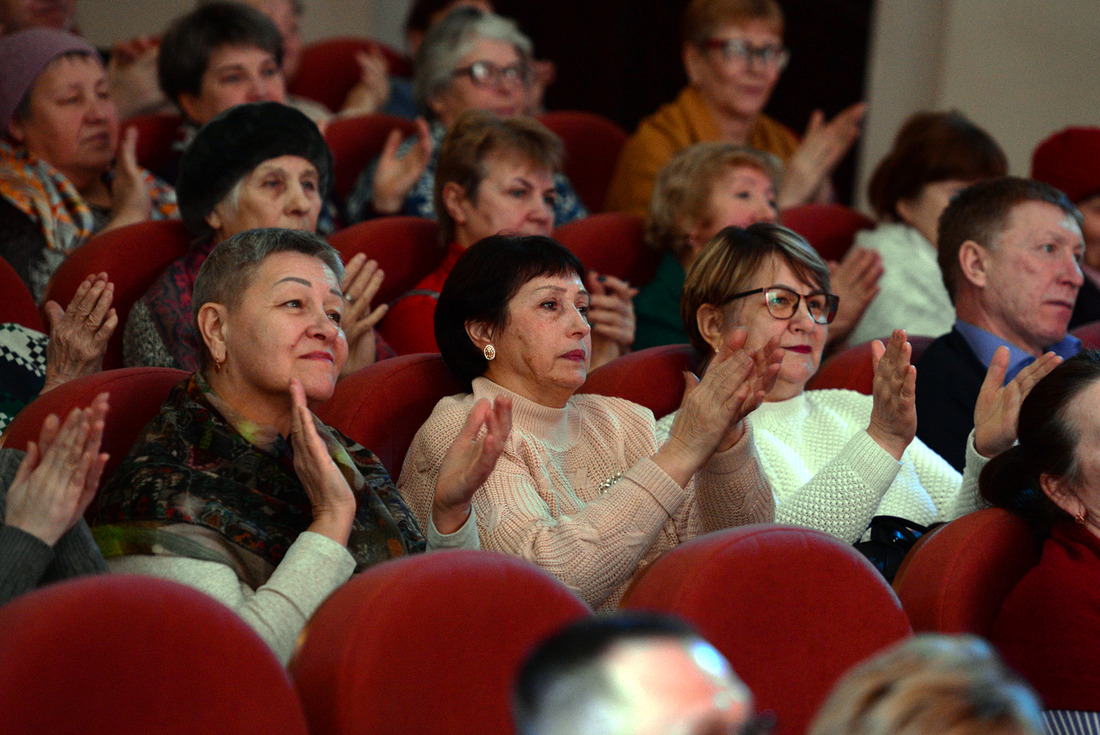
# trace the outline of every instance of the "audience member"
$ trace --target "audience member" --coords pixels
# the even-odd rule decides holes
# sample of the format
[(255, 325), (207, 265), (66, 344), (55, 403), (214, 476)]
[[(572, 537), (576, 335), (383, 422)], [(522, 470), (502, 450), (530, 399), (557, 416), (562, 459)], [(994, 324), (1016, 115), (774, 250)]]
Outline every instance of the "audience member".
[(978, 637), (923, 634), (904, 641), (858, 665), (842, 678), (826, 701), (809, 730), (809, 735), (1041, 735), (1044, 731), (1041, 704), (1034, 691), (1004, 664), (990, 645)]
[[(321, 602), (356, 569), (425, 549), (425, 537), (375, 455), (317, 420), (308, 409), (329, 398), (349, 348), (340, 327), (345, 300), (339, 289), (343, 270), (338, 253), (313, 233), (282, 229), (254, 229), (221, 242), (206, 259), (196, 279), (193, 312), (203, 343), (202, 368), (175, 387), (99, 496), (102, 525), (96, 533), (112, 571), (142, 573), (173, 579), (207, 592), (239, 612), (285, 663), (305, 622)], [(424, 522), (428, 548), (477, 547), (477, 528), (467, 521), (470, 497), (491, 470), (508, 429), (507, 407), (490, 410), (484, 404), (474, 411), (443, 461)]]
[(98, 372), (101, 368), (108, 341), (118, 324), (118, 317), (111, 305), (115, 289), (104, 272), (87, 276), (77, 289), (67, 308), (63, 310), (54, 300), (47, 301), (44, 308), (51, 329), (48, 335), (15, 323), (0, 323), (0, 432), (4, 429), (16, 414), (35, 397), (73, 379)]
[(945, 287), (936, 256), (939, 217), (955, 194), (978, 180), (1006, 175), (1008, 159), (988, 133), (955, 111), (943, 113), (923, 112), (910, 117), (899, 131), (892, 148), (875, 169), (868, 187), (868, 198), (880, 223), (874, 230), (857, 233), (855, 245), (881, 253), (884, 269), (877, 296), (872, 300), (851, 337), (852, 344), (888, 336), (895, 329), (905, 329), (909, 334), (937, 337), (949, 332), (955, 320), (955, 312)]
[[(987, 500), (1026, 519), (1044, 540), (1040, 561), (1009, 593), (996, 620), (991, 637), (1008, 662), (1033, 683), (1050, 709), (1076, 711), (1069, 713), (1047, 713), (1054, 731), (1095, 732), (1100, 724), (1100, 679), (1095, 660), (1100, 644), (1098, 580), (1100, 576), (1100, 484), (1096, 462), (1100, 422), (1100, 352), (1085, 351), (1066, 361), (1038, 384), (1024, 401), (1019, 415), (1019, 444), (989, 464), (981, 477), (982, 492)], [(1087, 719), (1091, 727), (1079, 721), (1077, 730), (1069, 726), (1075, 718)]]
[[(701, 248), (718, 232), (727, 226), (746, 227), (757, 222), (776, 222), (778, 218), (775, 202), (776, 192), (782, 177), (782, 166), (776, 157), (764, 152), (720, 142), (705, 142), (691, 145), (676, 153), (660, 173), (655, 184), (647, 222), (647, 239), (652, 247), (664, 254), (654, 279), (640, 290), (634, 302), (640, 323), (635, 349), (689, 341), (680, 316), (680, 301), (685, 275)], [(875, 283), (881, 272), (878, 256), (861, 249), (852, 249), (833, 274), (841, 304), (830, 338), (841, 342), (858, 320), (863, 308), (875, 293)]]
[[(874, 392), (871, 397), (847, 390), (804, 390), (818, 368), (837, 300), (829, 291), (829, 269), (808, 243), (793, 231), (774, 224), (757, 224), (745, 229), (723, 229), (702, 251), (687, 275), (682, 304), (683, 324), (707, 371), (710, 358), (739, 331), (746, 332), (745, 347), (755, 351), (776, 340), (784, 353), (777, 379), (761, 406), (748, 417), (762, 467), (775, 496), (777, 522), (818, 529), (851, 544), (865, 537), (876, 516), (899, 517), (921, 525), (952, 520), (978, 507), (977, 480), (986, 460), (1013, 444), (1019, 393), (1024, 393), (1055, 364), (1053, 356), (1035, 363), (1007, 388), (1001, 388), (1007, 354), (1001, 354), (991, 367), (976, 417), (977, 428), (967, 440), (967, 469), (964, 477), (915, 437), (916, 417), (914, 402), (915, 369), (909, 364), (911, 349), (899, 329), (884, 347), (880, 341), (874, 345)], [(676, 413), (657, 422), (659, 439), (678, 418)]]
[(1032, 159), (1032, 178), (1047, 183), (1064, 192), (1083, 214), (1081, 226), (1086, 250), (1081, 265), (1084, 278), (1069, 324), (1070, 328), (1100, 320), (1100, 127), (1070, 127), (1050, 136), (1035, 149)]
[(99, 394), (87, 409), (74, 408), (62, 424), (56, 415), (50, 415), (43, 423), (38, 441), (29, 443), (26, 453), (12, 449), (0, 449), (0, 605), (43, 584), (75, 576), (106, 571), (105, 563), (83, 519), (83, 513), (94, 497), (107, 456), (99, 452), (108, 405), (108, 394)]
[[(533, 119), (521, 117), (498, 118), (487, 112), (472, 110), (461, 114), (440, 145), (435, 183), (435, 196), (441, 242), (449, 244), (445, 258), (438, 268), (390, 306), (389, 320), (404, 326), (400, 333), (388, 332), (391, 345), (401, 354), (438, 351), (433, 329), (436, 301), (446, 279), (461, 254), (476, 241), (500, 233), (550, 236), (553, 224), (554, 174), (561, 169), (562, 143), (553, 133)], [(634, 338), (632, 289), (620, 279), (589, 273), (585, 283), (591, 295), (588, 318), (593, 327), (593, 368), (627, 352)]]
[(540, 643), (522, 665), (513, 690), (513, 709), (517, 735), (595, 735), (694, 734), (738, 732), (750, 722), (752, 695), (722, 654), (686, 624), (674, 618), (654, 614), (620, 613), (610, 616), (587, 618), (572, 624)]
[(153, 218), (158, 219), (176, 215), (175, 197), (172, 190), (136, 165), (136, 131), (128, 131), (119, 149), (118, 120), (108, 92), (104, 68), (96, 50), (83, 39), (61, 30), (34, 28), (0, 37), (0, 155), (0, 255), (12, 265), (26, 283), (37, 302), (42, 300), (48, 279), (65, 258), (97, 232)]
[(473, 245), (458, 259), (441, 292), (435, 316), (435, 333), (445, 363), (472, 392), (442, 399), (412, 442), (399, 480), (401, 493), (423, 523), (429, 516), (443, 452), (483, 398), (510, 401), (515, 424), (496, 466), (473, 501), (484, 547), (524, 558), (546, 568), (596, 609), (613, 609), (636, 573), (677, 544), (712, 530), (747, 523), (772, 521), (772, 499), (743, 420), (773, 384), (779, 357), (774, 342), (754, 353), (743, 351), (744, 333), (721, 346), (712, 370), (685, 395), (680, 420), (672, 426), (670, 442), (658, 449), (652, 412), (633, 403), (597, 395), (574, 395), (587, 376), (592, 348), (583, 267), (575, 256), (551, 238), (494, 236)]
[(1065, 331), (1083, 278), (1079, 264), (1084, 251), (1080, 225), (1081, 215), (1063, 193), (1045, 184), (1011, 176), (976, 183), (956, 196), (940, 218), (938, 232), (938, 263), (958, 318), (952, 331), (931, 343), (918, 363), (916, 404), (918, 437), (961, 472), (981, 386), (998, 346), (1006, 346), (1011, 354), (1004, 380), (1010, 381), (1027, 365), (1048, 350), (1066, 359), (1079, 351), (1080, 341)]
[(0, 0), (0, 33), (13, 33), (30, 28), (50, 28), (62, 30), (68, 29), (72, 26), (75, 10), (76, 0)]
[[(284, 227), (314, 233), (323, 201), (332, 181), (332, 156), (317, 127), (302, 113), (273, 101), (236, 105), (204, 125), (181, 158), (178, 185), (182, 219), (197, 240), (191, 251), (171, 264), (130, 312), (124, 331), (124, 362), (129, 366), (164, 366), (196, 371), (201, 367), (200, 337), (191, 314), (193, 288), (199, 269), (215, 245), (240, 232), (257, 227)], [(342, 322), (351, 350), (345, 369), (349, 373), (392, 353), (384, 343), (377, 343), (373, 327), (385, 312), (385, 306), (372, 310), (370, 304), (383, 278), (375, 263), (360, 255), (350, 260), (344, 287), (351, 300)]]
[(678, 150), (700, 141), (724, 141), (769, 152), (784, 160), (787, 170), (777, 198), (780, 209), (830, 195), (829, 175), (857, 138), (865, 108), (863, 104), (853, 105), (827, 123), (820, 111), (814, 112), (802, 142), (786, 127), (761, 113), (791, 55), (783, 43), (784, 19), (776, 0), (691, 0), (685, 11), (682, 30), (683, 60), (689, 83), (675, 100), (642, 121), (623, 149), (608, 194), (606, 209), (646, 214), (657, 174)]
[[(378, 215), (398, 213), (436, 218), (433, 193), (438, 149), (447, 130), (465, 110), (482, 110), (505, 117), (524, 113), (534, 76), (531, 65), (532, 44), (510, 20), (469, 7), (459, 7), (430, 29), (417, 55), (415, 88), (418, 103), (431, 120), (430, 125), (420, 119), (417, 134), (402, 142), (400, 131), (394, 130), (387, 140), (382, 154), (361, 173), (347, 202), (348, 218), (354, 222)], [(559, 225), (587, 215), (570, 182), (560, 173), (555, 175), (554, 224)]]

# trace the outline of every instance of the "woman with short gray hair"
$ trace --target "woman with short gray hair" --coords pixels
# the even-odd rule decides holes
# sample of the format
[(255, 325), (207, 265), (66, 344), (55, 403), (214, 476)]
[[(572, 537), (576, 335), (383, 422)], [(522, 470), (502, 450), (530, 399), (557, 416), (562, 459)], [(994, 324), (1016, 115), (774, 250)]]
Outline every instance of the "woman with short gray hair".
[[(532, 45), (511, 20), (470, 7), (458, 7), (428, 31), (416, 57), (415, 91), (418, 103), (428, 120), (418, 119), (416, 135), (401, 142), (400, 131), (392, 131), (379, 158), (372, 162), (360, 175), (347, 202), (348, 220), (354, 222), (392, 213), (436, 218), (433, 196), (437, 151), (447, 130), (464, 110), (483, 110), (501, 117), (525, 114), (535, 78), (532, 62)], [(560, 225), (588, 215), (569, 181), (559, 173), (555, 177), (554, 225)]]

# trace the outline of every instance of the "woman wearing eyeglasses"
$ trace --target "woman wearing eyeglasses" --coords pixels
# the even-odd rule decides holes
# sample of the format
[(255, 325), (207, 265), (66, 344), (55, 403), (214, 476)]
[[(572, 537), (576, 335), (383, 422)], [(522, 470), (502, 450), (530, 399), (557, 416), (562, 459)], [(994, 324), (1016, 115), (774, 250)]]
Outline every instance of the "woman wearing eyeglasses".
[[(436, 218), (433, 194), (437, 153), (445, 134), (464, 110), (484, 110), (503, 118), (526, 113), (534, 82), (531, 42), (511, 20), (471, 7), (458, 7), (428, 31), (416, 56), (415, 91), (419, 106), (429, 115), (430, 123), (418, 118), (416, 135), (401, 142), (399, 130), (392, 131), (380, 156), (361, 173), (346, 204), (348, 219), (354, 222), (385, 214), (402, 214)], [(554, 225), (560, 225), (588, 215), (568, 180), (560, 173), (555, 175)]]
[[(688, 272), (680, 309), (690, 340), (702, 358), (703, 367), (737, 328), (747, 330), (745, 350), (755, 350), (777, 337), (783, 356), (778, 376), (763, 405), (748, 416), (763, 469), (776, 496), (776, 522), (819, 529), (851, 544), (861, 539), (874, 516), (896, 516), (922, 525), (951, 520), (979, 507), (978, 477), (985, 462), (1015, 442), (1015, 422), (1022, 396), (1059, 361), (1053, 355), (1037, 360), (1008, 385), (1002, 388), (1008, 350), (994, 358), (975, 410), (975, 429), (968, 441), (966, 466), (963, 475), (916, 438), (915, 387), (916, 369), (910, 365), (911, 348), (903, 331), (896, 330), (886, 346), (874, 344), (875, 379), (872, 397), (846, 390), (804, 390), (817, 369), (839, 299), (830, 292), (829, 267), (801, 236), (779, 225), (761, 223), (743, 229), (725, 228), (703, 249)], [(658, 437), (663, 437), (675, 419), (675, 413), (658, 422)]]
[(686, 8), (682, 30), (684, 67), (690, 84), (674, 100), (643, 121), (622, 151), (605, 206), (607, 210), (647, 213), (655, 176), (678, 150), (701, 141), (723, 141), (772, 153), (784, 161), (787, 170), (777, 198), (780, 209), (829, 195), (828, 175), (854, 143), (865, 108), (862, 103), (851, 106), (826, 123), (821, 112), (814, 113), (801, 143), (793, 132), (762, 112), (790, 54), (783, 44), (784, 18), (776, 0), (692, 0)]

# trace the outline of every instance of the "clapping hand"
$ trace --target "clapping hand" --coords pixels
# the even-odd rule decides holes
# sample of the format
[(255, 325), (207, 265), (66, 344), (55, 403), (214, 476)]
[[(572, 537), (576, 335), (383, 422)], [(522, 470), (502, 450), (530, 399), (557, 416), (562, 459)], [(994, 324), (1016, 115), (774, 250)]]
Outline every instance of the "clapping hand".
[(119, 320), (115, 309), (111, 307), (115, 288), (106, 273), (90, 274), (82, 281), (67, 308), (63, 310), (56, 301), (47, 301), (44, 308), (50, 327), (50, 335), (46, 351), (46, 378), (43, 393), (73, 379), (98, 372), (101, 368), (108, 341), (118, 325)]
[(867, 434), (879, 445), (899, 461), (916, 434), (917, 422), (915, 403), (916, 368), (911, 365), (912, 350), (904, 330), (896, 329), (885, 347), (879, 339), (872, 342), (872, 359), (874, 371), (872, 412)]
[(152, 212), (152, 199), (144, 179), (144, 173), (138, 165), (136, 149), (138, 138), (138, 131), (136, 127), (128, 127), (124, 132), (118, 156), (114, 168), (114, 178), (111, 184), (111, 220), (105, 230), (149, 220)]
[(637, 289), (631, 287), (629, 283), (612, 276), (602, 276), (590, 270), (586, 279), (586, 286), (590, 296), (588, 319), (592, 329), (592, 353), (591, 368), (595, 368), (627, 353), (634, 340), (636, 324), (632, 298), (637, 294)]
[(485, 482), (493, 470), (511, 430), (512, 422), (512, 406), (510, 398), (498, 397), (491, 403), (486, 399), (479, 400), (472, 408), (464, 426), (443, 459), (438, 476), (432, 510), (433, 523), (440, 533), (447, 534), (458, 531), (468, 518), (473, 495)]
[(372, 309), (371, 304), (383, 282), (384, 274), (375, 261), (361, 253), (354, 255), (348, 263), (343, 283), (343, 290), (347, 305), (341, 322), (348, 344), (348, 357), (341, 371), (341, 377), (351, 374), (376, 361), (375, 327), (389, 309), (388, 305), (382, 304)]
[(990, 458), (1011, 447), (1016, 439), (1019, 411), (1023, 400), (1038, 381), (1048, 374), (1062, 362), (1062, 358), (1051, 352), (1045, 353), (1020, 371), (1014, 379), (1005, 386), (1004, 381), (1010, 356), (1008, 348), (1002, 345), (995, 352), (980, 390), (974, 413), (975, 433), (975, 448), (981, 455)]
[(857, 325), (867, 306), (878, 293), (878, 283), (884, 271), (881, 255), (876, 251), (860, 247), (852, 247), (839, 263), (829, 262), (830, 276), (833, 292), (839, 296), (839, 302), (837, 314), (831, 325), (829, 334), (831, 341), (842, 342)]
[(813, 113), (801, 143), (787, 162), (786, 169), (778, 199), (779, 208), (782, 209), (811, 201), (860, 134), (862, 120), (866, 111), (866, 105), (861, 102), (853, 105), (839, 113), (830, 121), (826, 122), (823, 114), (819, 109)]
[(419, 180), (431, 159), (433, 147), (428, 125), (423, 118), (417, 118), (416, 123), (416, 143), (402, 156), (398, 158), (397, 151), (402, 141), (401, 129), (393, 129), (387, 138), (374, 175), (373, 184), (372, 204), (376, 212), (383, 214), (395, 214), (400, 211), (408, 194)]
[(19, 466), (8, 492), (5, 523), (35, 536), (52, 547), (77, 523), (94, 497), (108, 455), (99, 452), (108, 408), (108, 394), (101, 392), (87, 409), (74, 408), (62, 424), (56, 415), (51, 415), (44, 421), (38, 442), (29, 442), (24, 460)]

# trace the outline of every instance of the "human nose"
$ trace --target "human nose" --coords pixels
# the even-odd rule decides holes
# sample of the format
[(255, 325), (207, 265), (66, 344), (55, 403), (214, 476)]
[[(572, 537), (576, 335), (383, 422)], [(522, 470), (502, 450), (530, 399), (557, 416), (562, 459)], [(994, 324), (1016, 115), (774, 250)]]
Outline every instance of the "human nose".
[(1080, 262), (1075, 254), (1069, 257), (1067, 266), (1063, 277), (1066, 282), (1076, 288), (1080, 288), (1084, 283), (1084, 276), (1080, 266)]
[(323, 307), (318, 307), (313, 314), (313, 321), (311, 325), (311, 336), (321, 340), (326, 343), (334, 342), (339, 334), (341, 328), (325, 310)]
[(817, 326), (810, 313), (808, 300), (800, 296), (793, 315), (788, 322), (788, 326), (792, 331), (801, 332), (808, 332)]
[(778, 213), (774, 203), (763, 197), (758, 203), (756, 214), (756, 222), (778, 223)]
[(286, 212), (290, 214), (299, 215), (303, 214), (309, 211), (310, 207), (310, 201), (303, 187), (300, 182), (293, 182), (288, 189), (286, 204)]

